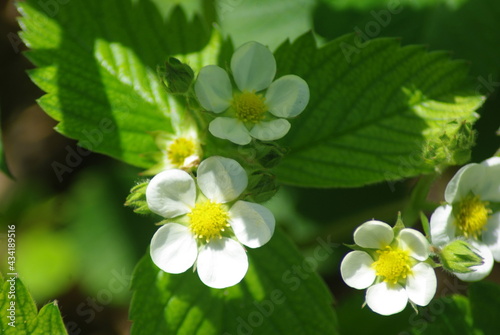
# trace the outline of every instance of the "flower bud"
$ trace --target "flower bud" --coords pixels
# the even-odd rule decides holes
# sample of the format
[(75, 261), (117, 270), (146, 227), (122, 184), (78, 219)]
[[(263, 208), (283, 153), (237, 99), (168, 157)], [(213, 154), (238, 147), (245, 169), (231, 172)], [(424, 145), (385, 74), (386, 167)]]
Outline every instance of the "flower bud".
[(184, 94), (189, 90), (190, 86), (193, 81), (194, 77), (194, 73), (190, 66), (181, 62), (177, 58), (170, 57), (166, 63), (165, 61), (165, 67), (161, 67), (157, 70), (168, 92), (172, 94)]
[(141, 182), (132, 188), (129, 194), (125, 203), (125, 206), (132, 207), (135, 213), (142, 214), (152, 214), (147, 204), (145, 194), (148, 183), (147, 181), (145, 182)]
[(470, 267), (477, 266), (483, 264), (483, 259), (475, 250), (470, 244), (462, 240), (454, 240), (442, 248), (442, 249), (439, 255), (443, 268), (450, 271), (458, 273), (468, 273), (474, 271)]

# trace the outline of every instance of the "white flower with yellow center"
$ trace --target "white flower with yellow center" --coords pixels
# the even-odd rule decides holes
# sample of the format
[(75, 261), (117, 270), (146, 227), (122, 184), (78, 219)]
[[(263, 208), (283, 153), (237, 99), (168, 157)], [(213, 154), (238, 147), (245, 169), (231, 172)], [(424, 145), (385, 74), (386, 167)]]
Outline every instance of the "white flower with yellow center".
[(168, 223), (159, 228), (152, 238), (150, 251), (153, 262), (162, 270), (169, 273), (182, 273), (194, 265), (202, 282), (211, 287), (222, 288), (234, 285), (241, 281), (247, 271), (248, 263), (246, 252), (242, 244), (251, 248), (260, 247), (269, 241), (274, 231), (275, 223), (274, 217), (268, 209), (258, 204), (237, 200), (247, 186), (248, 178), (244, 169), (234, 160), (213, 155), (199, 164), (196, 180), (183, 170), (173, 169), (162, 172), (152, 178), (146, 190), (147, 203), (151, 211), (168, 219)]
[(475, 281), (483, 279), (491, 272), (494, 260), (500, 261), (500, 213), (499, 209), (500, 203), (500, 157), (493, 157), (479, 164), (475, 163), (468, 164), (461, 168), (449, 182), (445, 191), (445, 199), (447, 204), (437, 208), (431, 217), (430, 223), (432, 243), (437, 246), (443, 246), (457, 238), (464, 239), (477, 249), (478, 253), (483, 259), (483, 264), (472, 267), (473, 272), (465, 273), (455, 273), (459, 278), (465, 281)]
[(285, 118), (290, 118), (299, 115), (305, 108), (309, 100), (309, 88), (306, 82), (296, 75), (286, 75), (281, 77), (273, 82), (276, 72), (276, 60), (268, 48), (256, 42), (249, 42), (237, 49), (232, 57), (230, 66), (234, 80), (238, 89), (233, 91), (231, 81), (227, 72), (223, 69), (214, 65), (205, 66), (201, 69), (195, 84), (195, 93), (202, 107), (209, 111), (223, 115), (216, 118), (209, 124), (209, 131), (216, 137), (229, 140), (234, 143), (244, 145), (250, 143), (252, 137), (264, 141), (278, 140), (287, 134), (291, 126)]
[(180, 130), (173, 134), (166, 133), (160, 131), (151, 133), (160, 151), (154, 154), (152, 158), (159, 162), (141, 174), (145, 175), (155, 175), (162, 171), (173, 169), (191, 170), (199, 165), (202, 154), (201, 143), (197, 132), (194, 128), (186, 127), (186, 129)]
[(357, 289), (367, 289), (366, 296), (366, 304), (375, 312), (382, 315), (391, 315), (402, 311), (409, 301), (417, 305), (426, 306), (434, 296), (436, 289), (436, 277), (432, 266), (424, 262), (428, 259), (430, 246), (428, 242), (422, 234), (414, 229), (404, 228), (395, 236), (394, 231), (389, 225), (381, 221), (371, 220), (358, 227), (354, 233), (354, 242), (363, 250), (356, 250), (347, 254), (341, 264), (341, 275), (346, 284)]
[(174, 137), (167, 141), (164, 149), (165, 153), (165, 166), (168, 168), (179, 168), (186, 169), (195, 166), (199, 165), (200, 155), (201, 151), (199, 141), (197, 136), (189, 135)]

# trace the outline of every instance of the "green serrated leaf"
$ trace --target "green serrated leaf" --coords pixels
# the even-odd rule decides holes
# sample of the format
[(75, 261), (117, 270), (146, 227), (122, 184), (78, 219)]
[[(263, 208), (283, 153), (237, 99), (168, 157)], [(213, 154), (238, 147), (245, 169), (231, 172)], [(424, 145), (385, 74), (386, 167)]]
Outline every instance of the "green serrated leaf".
[(191, 53), (202, 49), (210, 39), (211, 26), (197, 15), (189, 22), (180, 8), (175, 8), (165, 22), (157, 7), (149, 1), (127, 1), (74, 0), (68, 3), (49, 6), (44, 1), (30, 0), (18, 4), (23, 15), (21, 22), (23, 27), (22, 38), (31, 50), (26, 54), (38, 68), (30, 72), (31, 79), (47, 93), (38, 102), (48, 114), (59, 122), (56, 129), (64, 135), (79, 140), (79, 144), (87, 149), (106, 154), (138, 167), (150, 167), (154, 163), (147, 154), (158, 150), (148, 132), (158, 130), (168, 132), (174, 132), (170, 119), (184, 112), (182, 103), (166, 93), (156, 72), (156, 68), (172, 55)]
[[(2, 291), (0, 295), (0, 328), (5, 335), (26, 334), (28, 330), (27, 325), (36, 318), (37, 312), (36, 306), (31, 296), (19, 278), (14, 275), (6, 274), (4, 280), (6, 281), (2, 281)], [(16, 311), (12, 311), (13, 307)]]
[(308, 34), (291, 43), (285, 43), (275, 53), (279, 71), (278, 76), (292, 73), (300, 76), (308, 82), (311, 94), (309, 105), (293, 124), (290, 132), (280, 143), (291, 151), (274, 170), (280, 181), (300, 186), (319, 187), (354, 187), (382, 181), (390, 181), (431, 172), (438, 166), (453, 164), (453, 155), (442, 161), (423, 160), (423, 149), (444, 134), (454, 137), (463, 121), (473, 122), (477, 117), (474, 111), (483, 104), (483, 97), (468, 88), (467, 78), (468, 68), (464, 62), (450, 60), (447, 52), (428, 52), (421, 46), (401, 47), (396, 39), (378, 39), (362, 44), (355, 35), (346, 35), (318, 49), (313, 36)]
[(59, 335), (63, 335), (67, 334), (60, 312), (55, 302), (50, 303), (43, 307), (37, 315), (37, 308), (30, 294), (20, 279), (13, 275), (7, 274), (5, 280), (0, 277), (1, 281), (0, 301), (0, 333), (4, 335), (43, 335), (48, 334)]
[[(337, 323), (332, 307), (332, 298), (324, 284), (310, 265), (321, 260), (304, 260), (292, 244), (281, 232), (277, 231), (270, 242), (261, 248), (248, 250), (250, 265), (248, 272), (243, 281), (238, 285), (222, 290), (213, 289), (202, 284), (197, 274), (189, 270), (183, 274), (173, 275), (165, 273), (157, 268), (151, 261), (149, 254), (142, 259), (135, 270), (132, 286), (134, 293), (131, 306), (130, 317), (133, 321), (131, 333), (135, 335), (164, 334), (235, 334), (252, 333), (261, 335), (272, 334), (338, 334)], [(337, 245), (332, 246), (323, 240), (320, 254), (327, 257)]]
[(297, 1), (283, 0), (254, 0), (250, 1), (236, 0), (216, 0), (215, 5), (218, 17), (218, 21), (224, 33), (229, 35), (237, 46), (252, 40), (262, 43), (274, 49), (285, 40), (290, 39), (294, 39), (304, 33), (312, 29), (312, 23), (310, 17), (316, 3), (314, 0), (301, 0)]
[(33, 324), (30, 324), (30, 328), (31, 329), (30, 335), (48, 335), (46, 334), (60, 335), (67, 334), (59, 309), (56, 302), (52, 302), (44, 306), (39, 312), (38, 316)]

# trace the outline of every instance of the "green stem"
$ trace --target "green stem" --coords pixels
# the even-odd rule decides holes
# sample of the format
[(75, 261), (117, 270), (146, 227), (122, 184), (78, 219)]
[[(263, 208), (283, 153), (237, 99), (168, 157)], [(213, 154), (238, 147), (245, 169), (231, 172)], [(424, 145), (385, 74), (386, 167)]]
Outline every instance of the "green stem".
[(410, 227), (414, 226), (418, 220), (420, 216), (420, 211), (426, 211), (435, 209), (438, 206), (427, 201), (428, 194), (431, 187), (438, 176), (438, 174), (434, 173), (433, 174), (421, 176), (413, 190), (410, 197), (410, 200), (405, 207), (403, 211), (403, 219), (405, 226)]
[(187, 112), (192, 118), (196, 124), (199, 131), (203, 133), (204, 131), (208, 129), (208, 123), (205, 117), (203, 116), (201, 111), (202, 109), (195, 97), (195, 95), (192, 86), (185, 95)]

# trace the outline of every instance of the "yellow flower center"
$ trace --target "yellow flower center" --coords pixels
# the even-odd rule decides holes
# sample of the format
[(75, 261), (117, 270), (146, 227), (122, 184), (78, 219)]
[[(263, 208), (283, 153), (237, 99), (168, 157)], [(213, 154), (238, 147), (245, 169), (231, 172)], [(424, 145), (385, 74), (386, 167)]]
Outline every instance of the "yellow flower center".
[(216, 237), (221, 238), (221, 234), (229, 225), (228, 221), (229, 217), (227, 211), (223, 208), (221, 204), (210, 201), (197, 203), (190, 213), (186, 215), (190, 218), (190, 223), (189, 227), (194, 236), (200, 239), (203, 239), (207, 242)]
[(458, 210), (456, 210), (455, 215), (456, 220), (455, 223), (463, 235), (467, 238), (472, 237), (477, 239), (485, 229), (489, 214), (491, 214), (491, 211), (488, 207), (489, 203), (482, 201), (478, 195), (469, 194), (465, 199), (458, 204)]
[(189, 139), (183, 138), (177, 138), (168, 146), (167, 151), (167, 157), (172, 164), (178, 167), (180, 167), (183, 165), (186, 158), (194, 154), (195, 154), (195, 145), (193, 141)]
[(400, 249), (388, 246), (382, 250), (377, 250), (379, 257), (377, 261), (372, 264), (372, 267), (376, 270), (376, 275), (384, 278), (383, 280), (391, 284), (395, 284), (402, 279), (406, 279), (409, 274), (411, 274), (410, 258), (407, 251), (404, 251)]
[(246, 91), (234, 96), (232, 102), (232, 106), (236, 112), (236, 115), (238, 119), (244, 122), (248, 122), (257, 123), (263, 119), (268, 109), (267, 105), (265, 103), (265, 97), (259, 94), (252, 92), (248, 92)]

